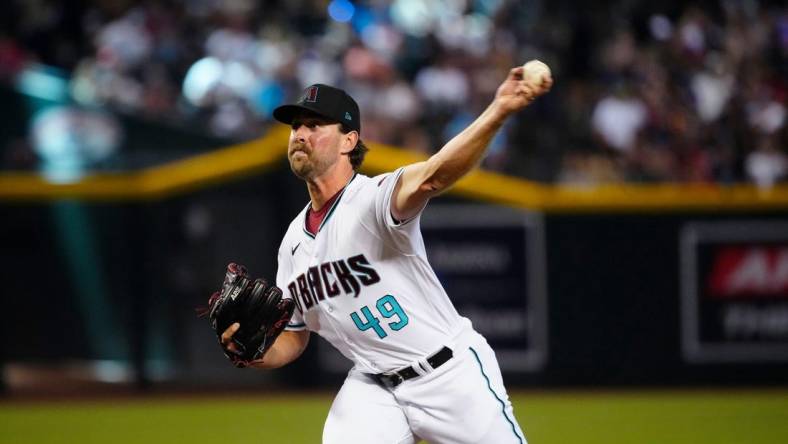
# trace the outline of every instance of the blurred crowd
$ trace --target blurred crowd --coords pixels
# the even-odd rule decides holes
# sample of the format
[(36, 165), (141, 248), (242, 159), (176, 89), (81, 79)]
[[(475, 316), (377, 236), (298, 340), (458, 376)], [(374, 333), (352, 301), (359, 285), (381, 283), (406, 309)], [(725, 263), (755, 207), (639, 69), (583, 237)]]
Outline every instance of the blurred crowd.
[(784, 3), (735, 0), (696, 3), (607, 0), (588, 5), (571, 1), (505, 0), (83, 0), (69, 3), (52, 0), (7, 0), (0, 25), (0, 79), (8, 80), (31, 61), (70, 71), (69, 95), (79, 104), (108, 106), (117, 110), (180, 122), (232, 140), (255, 138), (266, 131), (274, 107), (297, 96), (306, 85), (317, 82), (343, 86), (358, 100), (362, 113), (364, 139), (432, 153), (481, 113), (510, 68), (535, 57), (551, 65), (556, 84), (552, 92), (510, 121), (493, 143), (485, 167), (537, 180), (578, 184), (630, 181), (721, 182), (751, 181), (765, 187), (788, 178), (788, 133), (785, 116), (788, 93), (788, 9)]

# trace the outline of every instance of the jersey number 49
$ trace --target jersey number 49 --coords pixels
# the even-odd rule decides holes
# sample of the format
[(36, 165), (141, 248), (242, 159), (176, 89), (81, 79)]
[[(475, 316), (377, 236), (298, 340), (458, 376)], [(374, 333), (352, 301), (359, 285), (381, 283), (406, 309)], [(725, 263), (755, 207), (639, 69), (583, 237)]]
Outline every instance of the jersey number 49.
[[(409, 318), (393, 295), (385, 295), (376, 302), (376, 308), (382, 317), (389, 319), (395, 316), (400, 320), (388, 323), (388, 325), (392, 330), (397, 331), (406, 326), (409, 322)], [(364, 331), (370, 329), (374, 329), (379, 338), (383, 339), (389, 335), (380, 324), (380, 319), (374, 315), (368, 306), (362, 306), (360, 311), (365, 320), (363, 321), (357, 312), (353, 312), (350, 316), (359, 330)]]

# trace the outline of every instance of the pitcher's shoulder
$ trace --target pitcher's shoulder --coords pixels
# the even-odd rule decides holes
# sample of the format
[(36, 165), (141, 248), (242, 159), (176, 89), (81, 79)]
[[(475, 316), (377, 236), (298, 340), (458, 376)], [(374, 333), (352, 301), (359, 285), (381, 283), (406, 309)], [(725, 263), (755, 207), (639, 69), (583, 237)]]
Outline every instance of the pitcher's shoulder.
[(362, 194), (368, 195), (373, 194), (382, 186), (387, 178), (393, 175), (393, 172), (387, 172), (372, 177), (360, 174), (357, 174), (348, 187), (347, 194), (351, 195)]

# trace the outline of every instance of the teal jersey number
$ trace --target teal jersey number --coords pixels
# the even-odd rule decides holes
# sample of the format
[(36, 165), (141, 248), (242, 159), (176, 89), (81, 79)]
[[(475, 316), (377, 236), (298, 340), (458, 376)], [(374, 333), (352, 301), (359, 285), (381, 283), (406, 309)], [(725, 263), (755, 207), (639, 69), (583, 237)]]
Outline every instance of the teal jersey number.
[[(387, 323), (392, 330), (397, 331), (403, 328), (408, 324), (409, 320), (407, 315), (401, 307), (395, 297), (391, 295), (387, 295), (377, 300), (376, 305), (377, 311), (385, 318), (393, 318), (396, 314), (398, 321)], [(353, 312), (350, 316), (359, 330), (363, 331), (373, 328), (380, 339), (384, 339), (388, 335), (384, 329), (380, 326), (380, 320), (372, 312), (368, 306), (362, 306), (360, 311), (366, 321), (362, 321), (357, 312)]]
[(380, 325), (379, 319), (372, 314), (370, 310), (367, 306), (363, 306), (360, 310), (366, 320), (364, 323), (356, 312), (351, 313), (351, 317), (359, 330), (364, 331), (373, 328), (377, 334), (381, 338), (385, 338), (387, 334)]
[(391, 329), (397, 331), (401, 329), (407, 325), (410, 320), (394, 296), (390, 295), (386, 295), (377, 301), (376, 306), (381, 315), (386, 318), (390, 318), (396, 315), (400, 320), (396, 322), (392, 322), (388, 324)]

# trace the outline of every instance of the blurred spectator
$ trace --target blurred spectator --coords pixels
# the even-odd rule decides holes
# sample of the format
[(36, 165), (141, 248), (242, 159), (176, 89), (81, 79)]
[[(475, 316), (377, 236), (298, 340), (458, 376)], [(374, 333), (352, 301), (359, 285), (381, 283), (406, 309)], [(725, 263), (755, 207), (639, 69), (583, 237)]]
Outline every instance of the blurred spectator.
[(597, 103), (592, 116), (592, 125), (594, 130), (600, 137), (604, 144), (622, 153), (629, 153), (634, 147), (638, 132), (646, 124), (646, 108), (642, 100), (632, 94), (626, 86), (618, 84), (612, 94), (604, 97)]
[(4, 35), (0, 32), (0, 81), (12, 78), (17, 73), (21, 70), (28, 60), (29, 56), (11, 36)]
[(777, 149), (773, 139), (769, 138), (762, 139), (757, 148), (747, 155), (745, 166), (748, 177), (761, 188), (770, 188), (776, 181), (785, 179), (788, 174), (788, 156)]
[(735, 79), (726, 60), (719, 53), (709, 53), (705, 60), (705, 69), (695, 74), (691, 80), (691, 87), (695, 102), (695, 109), (702, 122), (709, 123), (716, 121), (725, 109), (733, 92)]
[(418, 73), (415, 79), (415, 89), (425, 100), (430, 107), (435, 110), (459, 110), (469, 97), (469, 82), (464, 72), (451, 64), (447, 59), (442, 59), (438, 64), (425, 67)]

